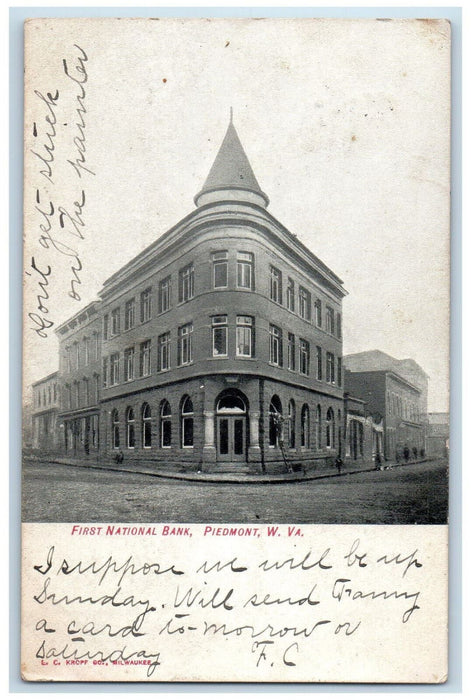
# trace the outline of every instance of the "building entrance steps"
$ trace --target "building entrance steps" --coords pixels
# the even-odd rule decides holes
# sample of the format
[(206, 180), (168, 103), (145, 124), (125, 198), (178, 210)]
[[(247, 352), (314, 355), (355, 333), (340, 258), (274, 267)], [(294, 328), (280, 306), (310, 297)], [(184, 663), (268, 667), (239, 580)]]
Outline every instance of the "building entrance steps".
[[(52, 463), (98, 470), (126, 472), (140, 474), (144, 474), (155, 477), (187, 481), (198, 481), (212, 483), (228, 482), (233, 483), (275, 483), (307, 481), (335, 477), (339, 478), (347, 475), (378, 470), (371, 462), (354, 465), (344, 465), (340, 472), (334, 467), (329, 467), (309, 472), (298, 471), (275, 474), (249, 473), (245, 470), (238, 472), (234, 470), (226, 472), (203, 472), (193, 466), (185, 465), (176, 466), (171, 470), (167, 470), (153, 462), (123, 462), (119, 464), (111, 460), (97, 462), (90, 458), (84, 459), (56, 457), (48, 458), (35, 455), (27, 458), (40, 462)], [(403, 466), (411, 466), (429, 461), (431, 458), (422, 458), (417, 460), (406, 462), (386, 462), (381, 465), (380, 471)]]

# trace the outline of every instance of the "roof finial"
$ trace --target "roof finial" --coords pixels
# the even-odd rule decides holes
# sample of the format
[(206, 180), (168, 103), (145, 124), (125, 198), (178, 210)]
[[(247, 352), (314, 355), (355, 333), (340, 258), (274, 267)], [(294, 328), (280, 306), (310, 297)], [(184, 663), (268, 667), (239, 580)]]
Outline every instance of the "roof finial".
[(230, 110), (230, 122), (232, 125), (233, 121), (233, 108), (231, 105)]

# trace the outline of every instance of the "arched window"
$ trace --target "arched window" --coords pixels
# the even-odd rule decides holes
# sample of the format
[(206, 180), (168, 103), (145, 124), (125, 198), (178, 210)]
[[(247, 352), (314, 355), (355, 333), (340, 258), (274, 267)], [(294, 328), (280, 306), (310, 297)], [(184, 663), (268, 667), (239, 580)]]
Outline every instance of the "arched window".
[(181, 443), (183, 448), (189, 447), (193, 447), (194, 443), (194, 432), (193, 430), (194, 424), (193, 403), (188, 395), (182, 402), (181, 409)]
[(296, 435), (295, 416), (295, 404), (293, 400), (290, 400), (288, 407), (288, 436), (289, 448), (294, 449), (296, 444), (295, 435)]
[(126, 414), (126, 437), (127, 447), (131, 449), (135, 447), (135, 416), (133, 407), (128, 407)]
[(111, 417), (112, 441), (112, 448), (120, 448), (120, 435), (119, 420), (119, 416), (118, 412), (115, 408), (112, 412)]
[(301, 444), (300, 442), (302, 448), (309, 448), (309, 435), (310, 431), (309, 420), (309, 408), (307, 404), (304, 404), (301, 411)]
[(151, 409), (148, 403), (144, 403), (141, 410), (142, 424), (142, 446), (145, 448), (150, 448), (152, 444), (151, 429)]
[(277, 395), (274, 395), (271, 400), (269, 408), (269, 447), (276, 447), (279, 443), (279, 438), (282, 432), (282, 423), (283, 419), (282, 414), (282, 407), (280, 399)]
[(326, 419), (326, 448), (333, 448), (335, 445), (335, 436), (334, 413), (332, 408), (329, 408), (327, 412)]
[(317, 445), (317, 449), (321, 449), (322, 445), (322, 420), (321, 407), (318, 403), (316, 410), (316, 429)]
[(171, 420), (171, 408), (169, 403), (166, 399), (161, 402), (160, 413), (160, 444), (162, 448), (170, 448), (171, 446), (172, 431)]

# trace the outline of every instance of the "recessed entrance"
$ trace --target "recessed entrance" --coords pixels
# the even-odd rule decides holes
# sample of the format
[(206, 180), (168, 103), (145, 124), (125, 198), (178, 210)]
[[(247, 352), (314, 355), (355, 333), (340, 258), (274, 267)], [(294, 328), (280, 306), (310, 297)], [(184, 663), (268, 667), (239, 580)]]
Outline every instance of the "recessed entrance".
[(247, 444), (247, 404), (241, 394), (232, 392), (224, 394), (218, 401), (216, 408), (217, 434), (217, 457), (219, 461), (226, 462), (246, 462)]

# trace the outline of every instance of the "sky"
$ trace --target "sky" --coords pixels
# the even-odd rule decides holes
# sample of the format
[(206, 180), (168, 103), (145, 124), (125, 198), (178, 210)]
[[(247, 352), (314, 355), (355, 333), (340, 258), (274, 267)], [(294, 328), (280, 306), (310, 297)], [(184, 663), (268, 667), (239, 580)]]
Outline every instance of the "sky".
[[(96, 297), (105, 279), (195, 208), (192, 197), (201, 189), (225, 133), (232, 106), (236, 129), (262, 189), (270, 198), (269, 210), (341, 278), (349, 294), (344, 301), (344, 354), (377, 348), (397, 358), (414, 358), (429, 375), (429, 411), (448, 410), (449, 235), (449, 40), (447, 23), (428, 21), (324, 20), (144, 20), (33, 21), (27, 29), (26, 141), (25, 146), (25, 385), (57, 369), (57, 341), (53, 332), (41, 339), (28, 315), (36, 310), (39, 274), (31, 269), (32, 257), (42, 272), (50, 267), (47, 306), (53, 329)], [(51, 236), (75, 246), (81, 261), (79, 300), (70, 298), (70, 259), (40, 242), (47, 219), (37, 209), (38, 191), (41, 207), (54, 203)], [(92, 172), (74, 168), (69, 161), (77, 157), (77, 96), (83, 89), (85, 166)], [(86, 194), (79, 239), (69, 225), (59, 228), (58, 207), (70, 213), (83, 190)], [(46, 166), (33, 151), (42, 154), (51, 126), (45, 118), (55, 119), (53, 183), (40, 172)], [(76, 64), (86, 69), (86, 83), (77, 83), (64, 73), (64, 58), (70, 74), (81, 79), (85, 74), (73, 70)], [(39, 95), (60, 93), (51, 107)]]

